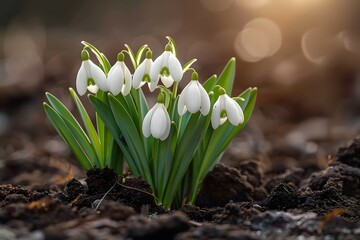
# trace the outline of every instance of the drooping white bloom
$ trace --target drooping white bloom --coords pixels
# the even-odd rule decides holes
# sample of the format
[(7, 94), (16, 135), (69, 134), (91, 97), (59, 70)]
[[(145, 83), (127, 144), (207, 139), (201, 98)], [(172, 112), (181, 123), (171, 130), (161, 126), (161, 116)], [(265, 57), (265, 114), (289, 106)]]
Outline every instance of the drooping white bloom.
[(181, 117), (187, 110), (191, 113), (195, 113), (199, 111), (200, 111), (203, 116), (204, 114), (204, 116), (208, 114), (210, 110), (210, 101), (209, 96), (206, 91), (200, 83), (199, 84), (197, 73), (194, 72), (192, 75), (192, 79), (188, 85), (184, 88), (180, 95), (178, 103), (178, 112)]
[(156, 139), (165, 140), (168, 136), (170, 132), (170, 130), (171, 124), (169, 115), (163, 103), (156, 103), (153, 108), (151, 108), (144, 118), (142, 126), (142, 130), (145, 137), (149, 137), (151, 135)]
[(165, 50), (154, 62), (151, 68), (150, 72), (150, 76), (151, 82), (149, 87), (150, 91), (154, 91), (158, 83), (159, 79), (160, 76), (163, 82), (163, 83), (166, 87), (170, 87), (173, 83), (174, 81), (179, 82), (181, 81), (183, 74), (182, 67), (179, 61), (176, 57), (171, 51), (172, 49), (171, 45), (167, 44)]
[[(76, 88), (79, 95), (81, 96), (85, 94), (88, 88), (88, 85), (96, 85), (99, 88), (105, 91), (107, 90), (106, 76), (104, 72), (96, 65), (90, 60), (89, 53), (85, 50), (83, 50), (81, 55), (83, 60), (80, 68), (77, 74), (76, 81)], [(89, 82), (91, 83), (92, 80), (94, 82), (91, 84), (89, 84)]]
[(234, 126), (236, 126), (244, 122), (244, 117), (243, 112), (241, 108), (237, 102), (224, 93), (219, 96), (218, 100), (214, 103), (211, 119), (212, 127), (215, 129), (219, 127), (221, 125), (228, 119), (230, 123)]
[(147, 82), (149, 83), (149, 88), (150, 86), (150, 70), (152, 66), (153, 62), (151, 58), (152, 58), (152, 54), (150, 50), (146, 53), (146, 57), (144, 60), (136, 69), (133, 76), (133, 87), (137, 89), (141, 87)]
[(132, 77), (130, 72), (124, 61), (124, 57), (123, 53), (119, 53), (118, 56), (118, 60), (111, 68), (108, 74), (107, 81), (108, 86), (108, 90), (115, 96), (119, 94), (121, 92), (125, 97), (130, 92), (132, 84)]

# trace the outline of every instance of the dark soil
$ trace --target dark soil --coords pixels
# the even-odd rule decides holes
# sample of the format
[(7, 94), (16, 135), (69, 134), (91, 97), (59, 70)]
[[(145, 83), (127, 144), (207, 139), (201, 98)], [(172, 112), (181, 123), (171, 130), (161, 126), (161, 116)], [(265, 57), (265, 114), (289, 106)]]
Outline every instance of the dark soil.
[[(0, 187), (0, 239), (291, 239), (305, 239), (311, 236), (315, 239), (323, 239), (325, 235), (329, 239), (360, 239), (360, 139), (355, 139), (349, 147), (341, 148), (325, 169), (321, 170), (317, 167), (293, 168), (265, 173), (259, 161), (251, 160), (240, 162), (235, 168), (222, 164), (217, 164), (212, 172), (207, 176), (195, 205), (186, 205), (176, 211), (168, 211), (156, 205), (149, 185), (140, 178), (130, 176), (123, 178), (118, 176), (110, 169), (91, 169), (86, 174), (86, 178), (71, 178), (66, 181), (46, 179), (47, 175), (40, 181), (31, 182), (31, 173), (42, 172), (69, 177), (69, 172), (54, 165), (45, 167), (40, 161), (29, 161), (23, 164), (19, 161), (5, 160), (0, 170), (3, 183)], [(28, 176), (21, 180), (18, 176)]]

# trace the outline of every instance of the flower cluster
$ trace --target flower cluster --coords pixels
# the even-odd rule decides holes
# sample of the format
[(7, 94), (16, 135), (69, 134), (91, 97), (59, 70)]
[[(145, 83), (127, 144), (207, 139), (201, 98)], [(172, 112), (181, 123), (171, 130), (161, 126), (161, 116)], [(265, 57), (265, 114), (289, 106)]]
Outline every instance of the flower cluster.
[[(178, 61), (176, 43), (168, 36), (169, 41), (165, 47), (165, 51), (153, 61), (153, 53), (147, 45), (142, 46), (134, 53), (128, 45), (118, 54), (116, 63), (112, 65), (105, 55), (90, 43), (82, 42), (85, 46), (81, 54), (82, 62), (76, 78), (76, 87), (78, 95), (83, 95), (89, 90), (88, 99), (95, 111), (96, 124), (93, 124), (85, 108), (74, 90), (70, 88), (70, 93), (78, 110), (82, 125), (58, 98), (49, 93), (45, 93), (49, 103), (44, 103), (45, 112), (57, 131), (69, 146), (85, 171), (94, 167), (110, 167), (121, 176), (125, 172), (124, 163), (128, 165), (131, 173), (136, 176), (140, 176), (150, 184), (157, 203), (167, 208), (176, 208), (186, 203), (194, 203), (202, 183), (207, 174), (220, 159), (229, 143), (244, 126), (249, 119), (255, 104), (257, 88), (249, 88), (236, 97), (230, 97), (234, 83), (236, 60), (231, 58), (219, 76), (213, 75), (201, 84), (198, 74), (192, 66), (196, 59), (191, 60), (183, 65)], [(150, 109), (142, 88), (146, 83), (150, 92), (157, 90), (157, 103)], [(179, 84), (189, 70), (192, 78), (178, 95)], [(90, 51), (96, 56), (99, 65), (93, 63), (90, 59)], [(132, 64), (133, 73), (125, 62), (125, 56), (128, 56)]]
[[(148, 82), (149, 91), (153, 92), (158, 85), (160, 78), (165, 88), (170, 88), (174, 83), (179, 83), (182, 79), (184, 72), (181, 63), (174, 54), (171, 44), (167, 44), (163, 53), (152, 62), (152, 51), (148, 49), (145, 58), (135, 70), (133, 76), (124, 61), (124, 55), (121, 51), (118, 55), (117, 61), (111, 68), (106, 76), (102, 70), (89, 59), (89, 54), (87, 50), (82, 50), (82, 64), (77, 74), (76, 85), (79, 95), (84, 95), (87, 89), (94, 94), (99, 89), (105, 92), (110, 92), (115, 96), (121, 93), (125, 96), (130, 93), (131, 87), (138, 89)], [(187, 111), (192, 114), (199, 112), (205, 116), (209, 114), (210, 110), (210, 100), (209, 95), (204, 88), (199, 82), (197, 72), (193, 69), (188, 68), (193, 71), (190, 82), (183, 90), (179, 97), (177, 109), (179, 116), (183, 116)], [(143, 121), (142, 130), (145, 137), (153, 136), (156, 139), (164, 140), (168, 137), (171, 126), (170, 118), (165, 106), (163, 97), (160, 97), (154, 107), (148, 112)], [(244, 122), (244, 115), (242, 110), (238, 103), (227, 95), (224, 89), (220, 89), (220, 93), (218, 99), (213, 106), (211, 120), (212, 126), (215, 130), (228, 119), (234, 127)]]

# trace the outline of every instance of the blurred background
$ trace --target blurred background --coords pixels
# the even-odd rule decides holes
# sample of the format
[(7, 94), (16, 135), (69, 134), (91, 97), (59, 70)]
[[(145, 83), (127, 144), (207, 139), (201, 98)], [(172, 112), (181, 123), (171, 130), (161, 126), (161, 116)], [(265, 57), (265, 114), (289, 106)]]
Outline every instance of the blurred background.
[[(231, 165), (242, 159), (258, 159), (268, 171), (304, 166), (323, 168), (337, 151), (338, 147), (344, 145), (358, 134), (360, 127), (360, 77), (359, 73), (360, 45), (359, 31), (360, 23), (360, 1), (312, 0), (156, 0), (90, 1), (0, 0), (0, 166), (9, 161), (29, 159), (35, 161), (42, 159), (48, 164), (63, 165), (61, 161), (73, 160), (73, 156), (49, 123), (42, 108), (46, 90), (60, 98), (69, 108), (73, 106), (66, 88), (75, 86), (75, 77), (80, 65), (81, 39), (96, 45), (113, 63), (126, 42), (134, 49), (146, 43), (152, 48), (156, 57), (162, 52), (168, 35), (176, 41), (179, 51), (179, 59), (183, 64), (194, 57), (198, 59), (194, 66), (198, 71), (202, 82), (213, 74), (219, 74), (230, 58), (235, 57), (237, 61), (236, 85), (232, 95), (237, 95), (248, 87), (259, 87), (258, 102), (248, 126), (232, 144), (224, 158)], [(185, 75), (182, 86), (186, 85), (189, 75)]]

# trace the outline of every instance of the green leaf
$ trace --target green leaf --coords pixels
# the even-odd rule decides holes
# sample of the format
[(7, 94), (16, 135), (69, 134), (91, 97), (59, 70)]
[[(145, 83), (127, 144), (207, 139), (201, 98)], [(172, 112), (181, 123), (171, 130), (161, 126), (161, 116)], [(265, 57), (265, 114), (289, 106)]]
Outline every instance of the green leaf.
[(94, 54), (99, 62), (101, 66), (101, 67), (105, 73), (106, 75), (110, 69), (110, 64), (105, 55), (100, 52), (96, 47), (89, 43), (85, 41), (80, 42), (86, 47), (90, 49)]
[[(103, 163), (104, 159), (103, 158), (103, 150), (101, 147), (100, 141), (95, 128), (92, 123), (88, 114), (82, 103), (78, 97), (75, 91), (71, 88), (69, 88), (69, 91), (76, 105), (81, 117), (89, 138), (93, 146), (96, 153), (98, 159), (100, 163)], [(102, 165), (104, 164), (99, 164)]]
[(213, 75), (205, 81), (203, 85), (204, 89), (208, 92), (212, 91), (215, 86), (217, 82), (217, 75), (213, 74), (215, 75)]
[(146, 157), (144, 146), (139, 133), (130, 115), (127, 110), (120, 101), (117, 100), (113, 95), (109, 94), (109, 100), (112, 111), (117, 124), (125, 139), (127, 145), (130, 150), (133, 154), (134, 161), (138, 161), (141, 165), (140, 172), (142, 176), (146, 179), (151, 186), (153, 186), (152, 176), (148, 165), (148, 161)]
[(175, 56), (177, 56), (177, 49), (175, 41), (170, 37), (168, 36), (165, 37), (168, 39), (169, 43), (172, 47), (172, 50), (174, 51), (172, 51)]
[(243, 123), (235, 127), (231, 125), (228, 121), (215, 130), (214, 131), (209, 142), (208, 141), (207, 147), (203, 160), (202, 166), (198, 176), (197, 185), (199, 185), (215, 163), (215, 162), (219, 155), (221, 155), (230, 142), (236, 135), (246, 124), (249, 119), (255, 104), (256, 99), (257, 89), (253, 87), (253, 89), (249, 88), (240, 95), (238, 96), (246, 100), (238, 102), (242, 108), (244, 112), (244, 116), (245, 118)]
[(107, 58), (103, 53), (100, 53), (101, 56), (104, 64), (103, 64), (105, 69), (104, 70), (105, 74), (107, 74), (111, 68), (111, 64)]
[(131, 48), (126, 44), (125, 45), (126, 49), (127, 47), (128, 53), (128, 54), (132, 63), (134, 69), (138, 68), (137, 67), (137, 64), (136, 57), (133, 52)]
[(144, 45), (142, 45), (139, 49), (136, 55), (136, 62), (137, 66), (139, 66), (141, 62), (141, 57), (142, 59), (143, 54), (146, 49), (148, 45), (146, 44)]
[(108, 158), (109, 162), (107, 163), (107, 167), (108, 166), (114, 170), (114, 172), (115, 172), (121, 175), (123, 174), (123, 159), (124, 155), (121, 150), (116, 141), (113, 138), (113, 142), (112, 140), (111, 143), (109, 147), (110, 151), (111, 151), (109, 155), (110, 157)]
[(198, 113), (195, 114), (192, 114), (181, 138), (177, 143), (175, 152), (174, 156), (173, 165), (171, 172), (169, 181), (166, 189), (165, 196), (164, 204), (166, 203), (169, 208), (180, 186), (180, 184), (190, 164), (196, 149), (204, 132), (204, 126), (207, 118), (203, 116)]
[(71, 149), (75, 156), (78, 160), (83, 169), (87, 170), (93, 167), (91, 160), (89, 158), (79, 144), (71, 131), (68, 126), (57, 112), (46, 103), (43, 103), (43, 106), (46, 113), (49, 119), (59, 134), (61, 136)]
[(62, 117), (68, 119), (73, 125), (79, 127), (77, 128), (81, 128), (81, 126), (80, 125), (72, 114), (60, 100), (50, 93), (46, 92), (45, 94), (49, 102), (53, 109), (57, 111)]
[(159, 185), (156, 185), (157, 187), (158, 192), (157, 197), (162, 200), (163, 200), (163, 196), (165, 191), (166, 185), (166, 183), (168, 183), (169, 178), (172, 167), (172, 160), (174, 156), (174, 153), (175, 149), (173, 146), (177, 139), (176, 136), (176, 132), (177, 132), (175, 124), (172, 124), (171, 129), (169, 135), (167, 139), (163, 141), (159, 141), (159, 145), (157, 150), (159, 159), (157, 161), (157, 172), (155, 176), (153, 177), (157, 177)]
[(231, 96), (232, 90), (234, 83), (236, 66), (236, 62), (235, 58), (231, 58), (225, 67), (220, 75), (216, 84), (219, 85), (225, 89), (226, 93), (230, 96)]
[(96, 96), (92, 95), (88, 95), (89, 100), (96, 110), (96, 111), (103, 120), (106, 126), (109, 130), (116, 141), (118, 145), (121, 149), (127, 161), (132, 172), (135, 176), (141, 176), (140, 172), (135, 163), (137, 163), (132, 159), (132, 155), (125, 144), (122, 140), (123, 136), (121, 130), (118, 128), (117, 123), (112, 112), (111, 108), (98, 98)]
[(192, 65), (194, 63), (198, 60), (197, 59), (193, 59), (189, 61), (183, 66), (183, 73), (185, 73)]

